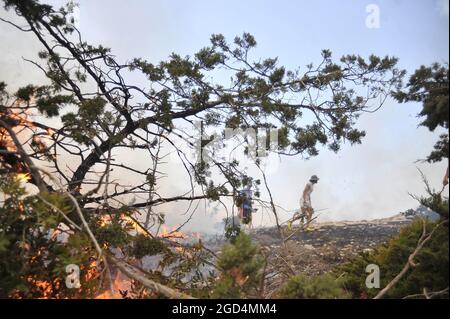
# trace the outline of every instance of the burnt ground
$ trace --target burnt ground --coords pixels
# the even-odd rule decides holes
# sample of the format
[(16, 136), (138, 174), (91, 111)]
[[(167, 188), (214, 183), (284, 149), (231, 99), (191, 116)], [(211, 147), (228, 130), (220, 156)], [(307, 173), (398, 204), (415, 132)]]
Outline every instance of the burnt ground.
[[(268, 265), (266, 271), (266, 297), (270, 297), (288, 278), (295, 274), (304, 274), (310, 276), (316, 276), (330, 271), (336, 266), (346, 262), (352, 256), (364, 251), (369, 251), (388, 240), (389, 238), (398, 234), (401, 227), (412, 221), (402, 216), (397, 215), (389, 218), (367, 221), (319, 223), (314, 225), (315, 230), (308, 232), (303, 230), (299, 231), (288, 240), (284, 246), (279, 233), (275, 227), (255, 229), (249, 232), (255, 242), (259, 244), (268, 258)], [(288, 235), (299, 229), (294, 227), (292, 232), (283, 227), (284, 233)]]

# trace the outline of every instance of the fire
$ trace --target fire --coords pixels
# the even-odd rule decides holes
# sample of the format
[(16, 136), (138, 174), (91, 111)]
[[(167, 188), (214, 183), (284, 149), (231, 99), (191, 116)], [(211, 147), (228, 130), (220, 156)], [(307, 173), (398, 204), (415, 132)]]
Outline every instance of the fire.
[(16, 176), (17, 179), (21, 181), (26, 181), (24, 182), (31, 180), (31, 174), (29, 173), (18, 173)]
[(2, 127), (1, 129), (0, 127), (0, 147), (2, 147), (8, 151), (10, 152), (14, 152), (18, 150), (17, 149), (11, 138), (8, 133), (7, 130)]
[[(149, 231), (142, 226), (136, 219), (129, 215), (122, 213), (120, 216), (121, 221), (126, 224), (125, 226), (139, 234), (146, 236), (151, 236)], [(171, 240), (176, 239), (185, 239), (189, 237), (184, 233), (178, 230), (179, 226), (173, 226), (169, 231), (169, 228), (163, 225), (160, 233), (155, 235), (157, 237), (169, 239)], [(111, 217), (108, 215), (101, 215), (99, 222), (101, 228), (111, 223)], [(199, 234), (194, 234), (195, 238), (199, 238)]]
[(54, 130), (51, 128), (47, 128), (47, 134), (49, 137), (53, 137), (54, 133), (55, 135), (55, 130)]
[[(112, 284), (113, 289), (108, 289), (97, 295), (94, 299), (121, 299), (129, 297), (132, 298), (141, 298), (141, 295), (137, 296), (132, 293), (132, 289), (133, 281), (119, 271), (117, 271)], [(145, 236), (151, 236), (150, 232), (143, 227), (134, 217), (124, 213), (120, 215), (120, 221), (128, 227), (128, 231), (135, 232), (135, 234), (141, 234)], [(179, 226), (175, 226), (169, 229), (169, 228), (163, 225), (159, 234), (154, 235), (154, 236), (174, 241), (178, 239), (185, 239), (189, 237), (186, 234), (178, 230)], [(99, 219), (100, 228), (111, 224), (112, 220), (110, 215), (102, 215)], [(172, 248), (177, 252), (186, 256), (192, 259), (192, 254), (183, 247), (179, 246), (176, 246)], [(199, 233), (193, 236), (199, 237)], [(133, 262), (129, 260), (128, 262)], [(140, 261), (134, 260), (136, 262)]]
[(98, 226), (103, 227), (107, 226), (106, 225), (110, 224), (111, 220), (110, 216), (108, 215), (102, 215), (100, 218), (99, 223), (101, 224)]
[(48, 298), (51, 294), (53, 290), (52, 288), (52, 284), (46, 281), (42, 281), (38, 280), (35, 283), (36, 287), (37, 287), (41, 290), (43, 294), (43, 298)]
[(149, 235), (147, 230), (143, 227), (131, 217), (124, 214), (123, 215), (122, 213), (121, 218), (126, 224), (134, 229), (137, 233), (147, 236)]
[[(136, 220), (125, 214), (120, 214), (120, 219), (124, 222), (127, 227), (131, 228), (138, 233), (147, 236), (149, 235), (148, 231), (136, 221)], [(100, 222), (100, 227), (103, 227), (110, 224), (111, 222), (111, 217), (108, 215), (103, 215), (100, 217), (99, 224)]]
[(88, 281), (92, 280), (96, 277), (98, 276), (97, 261), (94, 260), (90, 262), (88, 267), (86, 270), (86, 276), (85, 274), (86, 281)]
[[(125, 223), (125, 225), (133, 230), (137, 233), (142, 235), (149, 236), (149, 231), (144, 228), (138, 221), (130, 216), (125, 214), (121, 214), (120, 217), (121, 221)], [(157, 237), (171, 239), (185, 239), (189, 236), (182, 232), (177, 230), (179, 226), (175, 226), (170, 229), (163, 225), (160, 233), (156, 235)], [(100, 227), (103, 227), (111, 223), (111, 217), (108, 215), (102, 215), (99, 220)]]
[(55, 282), (53, 283), (49, 281), (36, 279), (34, 276), (30, 276), (25, 280), (31, 284), (37, 288), (38, 288), (42, 296), (38, 299), (47, 299), (51, 297), (54, 291), (54, 288), (57, 289), (61, 286), (59, 282)]
[(180, 231), (176, 230), (179, 228), (176, 226), (172, 227), (172, 229), (170, 232), (169, 230), (166, 226), (162, 226), (161, 229), (161, 234), (158, 235), (158, 237), (170, 239), (186, 239), (188, 236), (184, 233)]
[[(44, 135), (51, 138), (55, 134), (55, 130), (47, 127), (46, 132), (42, 133), (32, 120), (29, 119), (33, 114), (32, 108), (23, 110), (19, 102), (17, 102), (17, 107), (10, 107), (5, 111), (1, 115), (8, 119), (12, 130), (20, 141), (25, 140), (29, 141), (31, 136), (31, 146), (35, 148), (39, 152), (44, 154), (48, 151), (48, 147), (45, 141), (41, 140), (38, 135)], [(0, 127), (0, 150), (15, 153), (17, 152), (17, 148), (10, 134), (6, 128)], [(26, 174), (19, 174), (19, 179), (27, 181), (32, 178)], [(12, 169), (17, 172), (24, 171), (9, 162), (6, 163), (10, 166), (14, 166)], [(1, 157), (5, 156), (0, 153)]]
[(131, 281), (127, 280), (128, 279), (124, 277), (121, 272), (117, 272), (117, 274), (113, 282), (113, 285), (114, 291), (108, 290), (96, 296), (95, 299), (122, 299), (124, 295), (120, 292), (126, 292), (131, 291)]

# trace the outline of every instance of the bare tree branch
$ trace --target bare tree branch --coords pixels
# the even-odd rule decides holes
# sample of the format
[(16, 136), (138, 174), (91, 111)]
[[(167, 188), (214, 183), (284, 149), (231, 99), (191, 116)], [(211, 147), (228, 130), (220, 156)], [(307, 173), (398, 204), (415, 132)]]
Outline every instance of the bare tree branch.
[(149, 279), (138, 269), (130, 265), (122, 260), (118, 259), (111, 255), (107, 255), (107, 258), (120, 269), (123, 273), (131, 278), (136, 280), (152, 291), (155, 291), (169, 298), (176, 299), (193, 299), (193, 297), (189, 295), (180, 292)]

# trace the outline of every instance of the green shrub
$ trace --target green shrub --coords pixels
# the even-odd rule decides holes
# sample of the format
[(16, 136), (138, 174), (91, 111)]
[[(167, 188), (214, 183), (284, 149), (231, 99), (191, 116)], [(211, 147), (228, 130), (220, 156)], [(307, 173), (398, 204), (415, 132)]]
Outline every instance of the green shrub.
[(150, 238), (142, 234), (138, 234), (135, 238), (132, 253), (135, 257), (140, 258), (147, 256), (151, 256), (156, 255), (165, 251), (166, 247), (162, 240), (158, 238)]
[(230, 224), (225, 227), (225, 238), (229, 240), (233, 244), (237, 237), (241, 232), (241, 229), (239, 225), (234, 225)]
[[(409, 255), (413, 252), (422, 233), (422, 220), (416, 220), (411, 224), (402, 228), (400, 234), (371, 253), (360, 254), (335, 270), (335, 275), (343, 275), (343, 284), (346, 290), (350, 292), (353, 298), (360, 298), (373, 297), (399, 273), (407, 262)], [(418, 267), (412, 267), (404, 277), (386, 294), (386, 298), (402, 298), (408, 295), (421, 293), (424, 287), (431, 291), (438, 291), (448, 287), (449, 283), (448, 271), (449, 267), (449, 246), (448, 225), (444, 224), (437, 229), (433, 236), (425, 245), (415, 259)], [(365, 282), (367, 274), (364, 270), (368, 264), (377, 264), (380, 268), (380, 289), (366, 287)], [(431, 231), (436, 226), (436, 222), (427, 222), (427, 232)]]
[[(68, 235), (67, 243), (57, 239), (62, 232), (56, 232), (56, 226), (64, 219), (51, 207), (56, 207), (67, 215), (74, 209), (66, 205), (66, 198), (58, 193), (51, 194), (43, 193), (39, 197), (27, 194), (25, 189), (14, 175), (3, 175), (0, 179), (0, 192), (5, 199), (0, 206), (0, 298), (89, 298), (94, 296), (99, 283), (98, 277), (94, 278), (88, 274), (92, 267), (92, 257), (96, 257), (96, 252), (86, 232), (77, 232)], [(72, 289), (65, 286), (66, 268), (68, 264), (77, 264), (80, 268), (80, 282), (83, 289)]]
[(309, 277), (302, 275), (298, 275), (291, 278), (289, 280), (279, 291), (278, 296), (282, 298), (293, 299), (337, 299), (348, 298), (349, 296), (342, 287), (340, 280), (329, 274), (325, 274), (317, 277)]
[(257, 246), (252, 243), (250, 237), (244, 233), (240, 233), (233, 243), (225, 245), (223, 248), (217, 264), (222, 271), (220, 278), (217, 281), (212, 294), (212, 298), (240, 298), (249, 296), (255, 292), (261, 280), (261, 274), (260, 270), (263, 265), (262, 258), (259, 254), (259, 250)]

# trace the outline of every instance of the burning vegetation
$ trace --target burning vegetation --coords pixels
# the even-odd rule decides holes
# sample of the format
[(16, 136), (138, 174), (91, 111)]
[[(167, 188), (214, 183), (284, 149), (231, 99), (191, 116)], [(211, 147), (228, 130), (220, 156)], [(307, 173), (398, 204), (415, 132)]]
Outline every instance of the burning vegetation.
[[(393, 91), (400, 90), (405, 72), (397, 67), (397, 57), (345, 55), (336, 60), (329, 50), (322, 50), (319, 65), (308, 64), (305, 69), (288, 70), (272, 57), (251, 62), (249, 52), (257, 45), (254, 37), (246, 32), (229, 43), (222, 34), (211, 35), (211, 44), (190, 57), (175, 55), (157, 65), (140, 58), (123, 64), (105, 47), (88, 44), (75, 26), (70, 4), (58, 10), (34, 0), (1, 0), (5, 9), (16, 13), (28, 27), (9, 22), (10, 26), (34, 35), (42, 45), (39, 62), (29, 61), (43, 71), (48, 80), (46, 85), (27, 85), (12, 92), (0, 81), (0, 298), (239, 298), (266, 297), (267, 255), (244, 233), (234, 233), (219, 255), (209, 250), (198, 236), (181, 231), (202, 203), (218, 202), (228, 211), (227, 200), (235, 211), (241, 189), (255, 189), (255, 197), (259, 197), (260, 180), (248, 175), (239, 161), (222, 159), (212, 142), (215, 138), (204, 139), (204, 133), (217, 129), (225, 136), (228, 129), (276, 128), (278, 145), (274, 151), (267, 145), (258, 150), (273, 151), (286, 155), (316, 156), (322, 146), (338, 152), (342, 143), (360, 144), (365, 134), (357, 125), (360, 114), (377, 111)], [(434, 119), (428, 128), (448, 127), (448, 69), (436, 65), (417, 75), (439, 82), (437, 105), (447, 119), (429, 113), (430, 102), (415, 81), (411, 81), (411, 92), (396, 95), (402, 101), (423, 101), (427, 107), (423, 114)], [(178, 194), (165, 194), (160, 186), (172, 171), (165, 165), (172, 154), (177, 156), (184, 174), (182, 180), (190, 189)], [(426, 204), (441, 215), (442, 221), (435, 227), (448, 226), (448, 200), (432, 192)], [(261, 170), (267, 192), (271, 194), (265, 174), (251, 152), (255, 145), (250, 139), (236, 136), (234, 140), (244, 147), (243, 154)], [(322, 280), (295, 278), (286, 290), (288, 296), (306, 296), (298, 289), (301, 282), (323, 284)], [(431, 160), (448, 159), (448, 135), (441, 137)], [(178, 227), (167, 228), (164, 211), (187, 217)], [(270, 194), (270, 206), (262, 201), (277, 222), (280, 238), (284, 240), (283, 228), (278, 223), (277, 207)], [(178, 127), (179, 122), (193, 124), (192, 133), (199, 129), (202, 136), (194, 141), (190, 133)], [(232, 81), (227, 84), (214, 82), (214, 72), (228, 74)], [(291, 277), (296, 273), (285, 260), (278, 267)], [(171, 203), (188, 203), (186, 209), (170, 208)], [(190, 158), (188, 152), (198, 153), (198, 145), (202, 150), (200, 158)], [(148, 82), (136, 84), (127, 80), (144, 77)], [(144, 169), (131, 160), (137, 157), (143, 158)], [(251, 205), (246, 205), (247, 222), (251, 222)], [(431, 235), (424, 232), (421, 239), (428, 241)], [(200, 129), (192, 123), (202, 121)], [(419, 249), (408, 246), (404, 251)]]
[[(38, 160), (51, 160), (57, 157), (49, 154), (50, 146), (45, 140), (51, 141), (56, 133), (55, 129), (42, 127), (30, 120), (32, 107), (32, 102), (17, 98), (13, 101), (16, 107), (2, 108), (1, 120), (10, 128), (0, 127), (0, 152), (2, 174), (5, 178), (0, 183), (3, 196), (1, 224), (3, 231), (7, 227), (9, 236), (4, 236), (4, 231), (0, 232), (0, 252), (4, 261), (6, 248), (13, 243), (14, 249), (10, 252), (16, 262), (16, 269), (8, 269), (9, 274), (0, 273), (2, 280), (0, 295), (12, 298), (71, 298), (90, 297), (102, 299), (117, 298), (148, 298), (158, 296), (137, 281), (125, 275), (116, 267), (107, 264), (96, 254), (94, 248), (84, 234), (75, 232), (81, 227), (75, 227), (80, 221), (74, 214), (74, 210), (67, 197), (61, 192), (32, 195), (28, 195), (24, 186), (36, 183), (27, 165), (22, 158), (14, 139), (19, 140), (31, 150), (30, 156)], [(97, 210), (96, 214), (89, 213), (88, 223), (102, 247), (104, 254), (113, 252), (123, 257), (128, 256), (130, 264), (138, 268), (142, 267), (142, 258), (147, 256), (164, 255), (160, 262), (161, 268), (153, 274), (145, 273), (150, 277), (169, 281), (170, 275), (162, 273), (172, 264), (179, 263), (171, 271), (183, 267), (186, 275), (191, 271), (195, 263), (188, 268), (180, 263), (183, 258), (192, 259), (195, 253), (201, 250), (201, 245), (197, 247), (182, 244), (190, 237), (174, 226), (171, 230), (164, 225), (159, 225), (155, 233), (147, 229), (133, 216), (135, 212), (117, 212), (109, 215)], [(76, 289), (68, 289), (64, 281), (68, 275), (63, 266), (69, 262), (79, 266), (81, 286)], [(21, 240), (15, 243), (10, 230), (21, 234)], [(26, 103), (28, 107), (20, 107), (21, 103)]]

